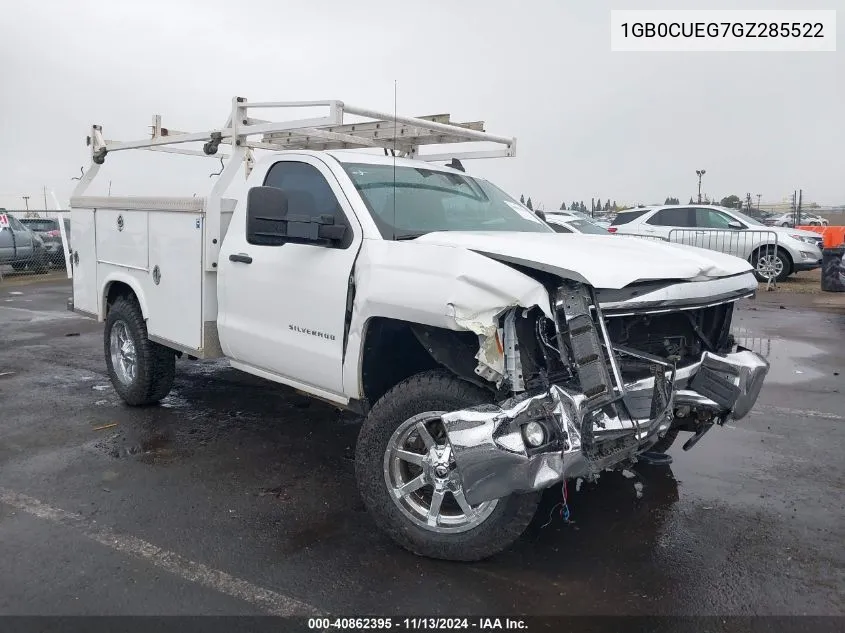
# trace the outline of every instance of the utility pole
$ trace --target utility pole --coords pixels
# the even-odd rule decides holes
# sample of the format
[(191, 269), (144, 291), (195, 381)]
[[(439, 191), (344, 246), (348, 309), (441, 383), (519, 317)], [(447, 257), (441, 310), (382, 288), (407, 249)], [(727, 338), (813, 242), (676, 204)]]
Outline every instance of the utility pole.
[(706, 170), (702, 169), (700, 170), (696, 170), (696, 174), (698, 175), (698, 202), (700, 205), (702, 200), (701, 195), (701, 186), (702, 176), (706, 174)]
[(761, 194), (757, 194), (758, 203), (757, 206), (758, 214), (760, 211), (760, 206), (761, 198)]
[(795, 226), (799, 226), (801, 222), (801, 212), (802, 202), (803, 190), (799, 190), (798, 197), (798, 201)]
[(47, 185), (43, 186), (43, 192), (44, 206), (44, 210), (47, 211), (47, 193), (46, 186)]
[(31, 196), (22, 196), (23, 200), (24, 199), (26, 207), (26, 211), (28, 212), (29, 210), (28, 205), (28, 201), (30, 197)]

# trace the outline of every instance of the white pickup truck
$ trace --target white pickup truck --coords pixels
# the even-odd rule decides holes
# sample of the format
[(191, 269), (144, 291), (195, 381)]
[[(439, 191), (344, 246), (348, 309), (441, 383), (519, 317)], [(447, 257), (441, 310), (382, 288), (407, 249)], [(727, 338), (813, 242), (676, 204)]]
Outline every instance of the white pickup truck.
[[(106, 141), (97, 125), (89, 138), (93, 160), (72, 198), (73, 297), (68, 308), (104, 322), (105, 363), (116, 390), (128, 405), (150, 405), (164, 398), (173, 387), (176, 356), (228, 358), (232, 367), (291, 387), (365, 416), (356, 447), (356, 475), (362, 498), (377, 524), (401, 545), (422, 556), (475, 561), (507, 548), (529, 525), (543, 490), (572, 478), (595, 478), (603, 469), (627, 466), (649, 451), (665, 451), (680, 429), (695, 432), (686, 449), (714, 425), (745, 416), (754, 405), (769, 367), (765, 359), (735, 345), (729, 331), (735, 301), (753, 294), (758, 286), (748, 262), (712, 251), (621, 236), (557, 234), (530, 211), (489, 182), (466, 174), (459, 159), (514, 155), (516, 140), (486, 134), (481, 123), (451, 123), (447, 115), (409, 119), (332, 102), (252, 103), (236, 97), (227, 124), (220, 130), (191, 134), (165, 130), (156, 116), (152, 138), (126, 143)], [(229, 160), (207, 198), (91, 197), (84, 194), (110, 153), (141, 148), (217, 157), (219, 145), (229, 146)], [(255, 108), (328, 107), (327, 116), (276, 123), (250, 117)], [(421, 155), (420, 146), (493, 142), (501, 149)], [(248, 177), (234, 184), (242, 165)], [(184, 148), (189, 143), (204, 143), (202, 150)], [(348, 124), (343, 115), (364, 118)], [(257, 150), (272, 152), (255, 160)]]

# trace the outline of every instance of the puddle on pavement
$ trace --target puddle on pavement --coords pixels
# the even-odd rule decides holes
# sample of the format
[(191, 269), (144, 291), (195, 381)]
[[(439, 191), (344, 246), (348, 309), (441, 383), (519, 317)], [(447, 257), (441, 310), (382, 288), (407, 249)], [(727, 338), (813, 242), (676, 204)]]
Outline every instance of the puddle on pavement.
[(166, 433), (153, 433), (139, 439), (118, 433), (109, 438), (104, 438), (96, 443), (96, 448), (106, 453), (111, 457), (117, 459), (132, 458), (146, 464), (164, 464), (173, 462), (187, 455), (186, 451), (182, 448)]
[(770, 369), (765, 382), (769, 383), (792, 384), (791, 383), (812, 381), (826, 376), (828, 372), (822, 371), (814, 366), (813, 359), (827, 354), (824, 349), (807, 343), (784, 339), (770, 339), (771, 351), (767, 358), (770, 363)]
[(142, 463), (151, 464), (167, 463), (173, 461), (180, 456), (178, 451), (173, 447), (170, 438), (163, 434), (157, 434), (148, 437), (132, 445), (123, 448), (121, 457), (126, 456), (137, 456)]
[(822, 371), (813, 366), (812, 360), (828, 354), (823, 348), (807, 343), (783, 338), (755, 336), (750, 331), (740, 328), (731, 331), (737, 344), (759, 354), (768, 360), (771, 366), (766, 379), (766, 383), (792, 384), (798, 382), (811, 381), (828, 375), (828, 372)]

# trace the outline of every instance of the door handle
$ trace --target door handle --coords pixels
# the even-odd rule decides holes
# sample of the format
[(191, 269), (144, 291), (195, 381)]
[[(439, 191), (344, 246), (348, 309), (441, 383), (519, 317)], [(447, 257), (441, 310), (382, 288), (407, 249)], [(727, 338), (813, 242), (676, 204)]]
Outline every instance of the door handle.
[(248, 264), (252, 263), (252, 257), (246, 254), (241, 253), (241, 254), (229, 254), (229, 260), (233, 262), (238, 262)]

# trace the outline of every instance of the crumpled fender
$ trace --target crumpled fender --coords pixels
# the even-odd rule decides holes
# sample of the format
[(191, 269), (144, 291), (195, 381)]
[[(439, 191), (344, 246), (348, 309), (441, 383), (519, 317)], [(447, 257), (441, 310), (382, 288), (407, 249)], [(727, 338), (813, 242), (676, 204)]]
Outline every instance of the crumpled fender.
[(345, 356), (343, 381), (345, 394), (351, 398), (361, 398), (363, 390), (359, 380), (364, 332), (368, 319), (382, 317), (459, 331), (471, 331), (481, 336), (491, 336), (497, 329), (496, 317), (505, 309), (515, 306), (528, 308), (537, 305), (549, 318), (553, 318), (548, 293), (539, 282), (513, 268), (467, 249), (433, 244), (420, 244), (411, 249), (401, 242), (378, 240), (364, 240), (354, 270), (355, 294)]

